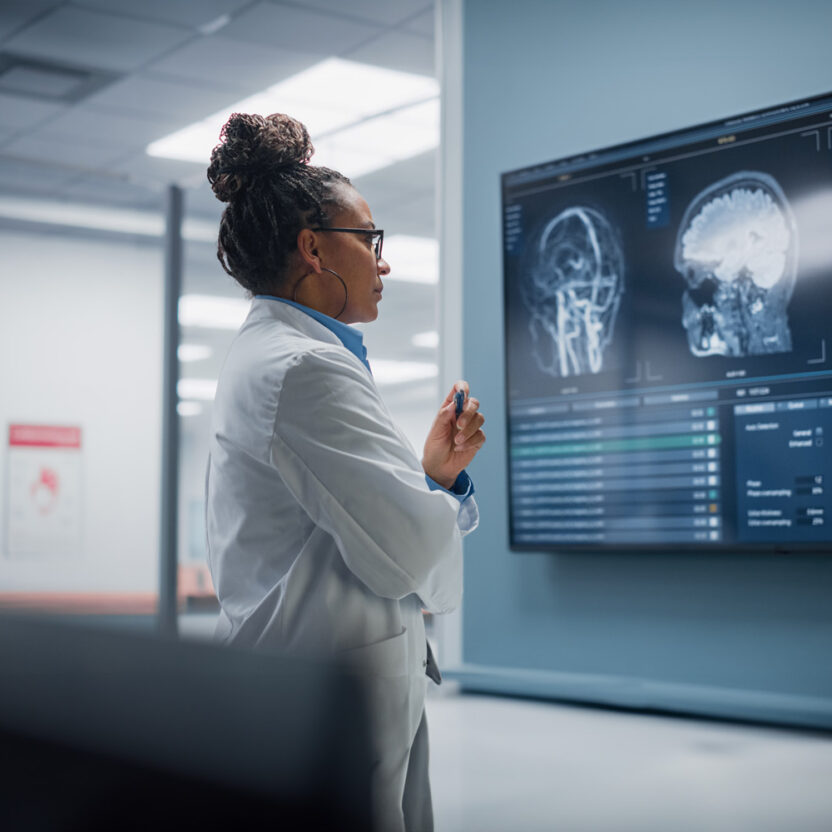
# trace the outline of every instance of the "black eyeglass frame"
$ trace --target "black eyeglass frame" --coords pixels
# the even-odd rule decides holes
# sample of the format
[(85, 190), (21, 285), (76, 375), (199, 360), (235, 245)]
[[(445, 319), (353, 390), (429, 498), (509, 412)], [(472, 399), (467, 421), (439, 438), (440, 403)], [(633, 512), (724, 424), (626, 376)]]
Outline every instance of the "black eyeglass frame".
[(371, 235), (374, 239), (373, 245), (377, 261), (381, 259), (381, 255), (383, 244), (384, 230), (377, 228), (358, 228), (336, 227), (316, 227), (309, 229), (316, 232), (323, 231), (329, 231), (349, 233), (358, 233)]

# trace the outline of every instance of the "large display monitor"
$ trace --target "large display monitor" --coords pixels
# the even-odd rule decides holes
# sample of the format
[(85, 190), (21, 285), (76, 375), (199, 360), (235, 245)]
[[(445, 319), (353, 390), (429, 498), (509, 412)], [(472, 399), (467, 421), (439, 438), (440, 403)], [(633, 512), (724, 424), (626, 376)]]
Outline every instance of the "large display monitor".
[(677, 549), (832, 550), (832, 93), (826, 95), (503, 174), (502, 190), (510, 540), (513, 549)]

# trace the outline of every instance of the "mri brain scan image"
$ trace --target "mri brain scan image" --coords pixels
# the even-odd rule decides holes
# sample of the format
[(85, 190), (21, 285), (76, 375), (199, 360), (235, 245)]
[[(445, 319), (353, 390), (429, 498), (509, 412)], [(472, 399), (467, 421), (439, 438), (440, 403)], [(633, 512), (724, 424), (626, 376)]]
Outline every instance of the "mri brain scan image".
[(687, 287), (683, 297), (683, 321), (691, 352), (697, 356), (722, 355), (736, 357), (792, 351), (792, 343), (787, 314), (787, 307), (795, 284), (798, 244), (796, 223), (783, 191), (771, 176), (760, 172), (740, 172), (716, 182), (698, 194), (688, 207), (678, 231), (674, 259), (675, 268), (683, 277)]
[(529, 326), (535, 360), (540, 370), (550, 375), (562, 377), (600, 372), (603, 366), (604, 352), (612, 340), (614, 325), (624, 288), (624, 259), (617, 236), (607, 219), (599, 212), (587, 207), (569, 207), (551, 219), (533, 242), (532, 263), (523, 286), (523, 301), (529, 313)]

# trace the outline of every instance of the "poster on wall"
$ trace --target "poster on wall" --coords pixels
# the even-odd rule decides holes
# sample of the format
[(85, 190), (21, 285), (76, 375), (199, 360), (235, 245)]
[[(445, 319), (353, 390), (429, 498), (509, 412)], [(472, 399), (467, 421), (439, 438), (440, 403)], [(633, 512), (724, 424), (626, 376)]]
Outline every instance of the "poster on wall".
[(5, 507), (6, 529), (5, 550), (8, 555), (64, 555), (80, 552), (82, 528), (82, 502), (81, 479), (82, 470), (81, 431), (80, 427), (12, 424), (8, 430), (6, 503)]

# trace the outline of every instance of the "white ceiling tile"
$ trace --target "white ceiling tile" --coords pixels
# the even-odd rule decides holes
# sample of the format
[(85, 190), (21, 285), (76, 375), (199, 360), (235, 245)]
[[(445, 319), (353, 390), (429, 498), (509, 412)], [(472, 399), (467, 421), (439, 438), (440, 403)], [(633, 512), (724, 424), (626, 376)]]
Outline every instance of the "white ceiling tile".
[(3, 147), (2, 153), (36, 161), (57, 163), (81, 169), (102, 168), (125, 153), (121, 148), (102, 148), (79, 139), (71, 140), (51, 138), (47, 139), (27, 135), (11, 142)]
[(437, 158), (437, 150), (431, 150), (364, 176), (356, 178), (353, 182), (359, 191), (373, 192), (379, 189), (386, 191), (393, 189), (399, 192), (415, 192), (419, 197), (428, 191), (433, 192), (435, 185)]
[(435, 76), (435, 53), (433, 41), (422, 36), (399, 30), (394, 30), (381, 35), (344, 54), (347, 59), (407, 72), (430, 76)]
[(63, 0), (1, 0), (0, 5), (0, 41), (15, 33), (28, 23), (34, 20), (45, 12), (60, 4)]
[(382, 212), (375, 212), (380, 215), (380, 220), (387, 234), (405, 234), (417, 236), (436, 237), (436, 208), (434, 195), (430, 194), (423, 197), (394, 206), (386, 206)]
[(7, 158), (0, 155), (0, 189), (12, 189), (27, 193), (45, 194), (52, 193), (65, 184), (77, 177), (77, 172), (62, 169), (58, 166), (50, 166), (21, 160), (14, 158)]
[(111, 15), (71, 6), (64, 6), (48, 14), (8, 40), (4, 45), (5, 49), (16, 54), (54, 61), (65, 61), (79, 66), (96, 67), (119, 72), (134, 70), (192, 36), (187, 30), (172, 26)]
[(429, 38), (432, 40), (435, 38), (435, 9), (432, 5), (426, 11), (407, 21), (404, 26), (407, 30)]
[(108, 180), (100, 177), (91, 176), (76, 180), (60, 189), (61, 196), (69, 200), (77, 200), (99, 204), (109, 204), (123, 207), (146, 208), (161, 208), (163, 204), (164, 190), (155, 183), (144, 186), (133, 182)]
[(246, 95), (262, 90), (320, 61), (320, 55), (258, 45), (216, 35), (197, 39), (183, 46), (171, 54), (156, 61), (149, 67), (151, 73), (190, 79), (200, 83), (234, 90)]
[(143, 0), (139, 3), (134, 0), (76, 0), (76, 4), (114, 14), (125, 14), (131, 17), (143, 18), (195, 28), (212, 22), (222, 15), (232, 13), (250, 0)]
[(202, 183), (205, 178), (208, 165), (208, 159), (203, 165), (190, 162), (149, 156), (145, 152), (140, 152), (111, 166), (111, 170), (127, 174), (131, 182), (141, 183), (154, 183), (160, 186), (164, 186), (173, 183), (179, 184), (185, 187), (194, 187)]
[(122, 148), (125, 154), (132, 150), (144, 150), (146, 145), (182, 126), (182, 120), (162, 117), (152, 118), (145, 116), (130, 116), (93, 110), (83, 106), (75, 106), (64, 114), (52, 120), (38, 132), (41, 137), (51, 139), (60, 139), (66, 137), (79, 137), (95, 145)]
[(323, 10), (347, 17), (359, 18), (365, 21), (386, 26), (395, 25), (429, 7), (432, 9), (432, 4), (423, 0), (380, 0), (350, 0), (346, 2), (342, 0), (307, 0), (304, 4), (307, 8)]
[(139, 75), (133, 75), (125, 79), (114, 83), (104, 90), (87, 98), (84, 106), (94, 109), (117, 110), (126, 115), (147, 114), (174, 118), (183, 124), (202, 119), (237, 99), (236, 93), (226, 90), (219, 90), (207, 84), (182, 83)]
[(5, 95), (0, 92), (0, 119), (3, 129), (18, 131), (32, 128), (68, 110), (66, 105), (38, 101), (16, 96)]
[(221, 33), (224, 37), (323, 55), (341, 55), (381, 32), (381, 28), (367, 23), (361, 23), (325, 12), (261, 1), (235, 18)]

